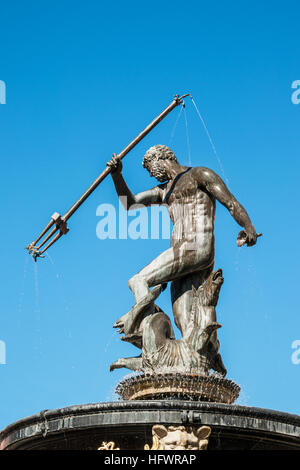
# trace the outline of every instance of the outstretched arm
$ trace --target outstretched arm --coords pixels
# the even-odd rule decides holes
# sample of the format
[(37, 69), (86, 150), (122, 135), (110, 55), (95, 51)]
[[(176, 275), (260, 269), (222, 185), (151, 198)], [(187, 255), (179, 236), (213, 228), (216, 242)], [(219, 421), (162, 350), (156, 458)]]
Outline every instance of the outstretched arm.
[(245, 243), (249, 246), (255, 245), (258, 236), (249, 216), (244, 208), (236, 199), (229, 190), (221, 178), (211, 170), (207, 168), (198, 168), (197, 171), (199, 184), (205, 187), (209, 193), (213, 196), (222, 204), (227, 208), (237, 223), (244, 228), (244, 231), (240, 232), (238, 239), (238, 245), (240, 246)]
[(141, 204), (147, 206), (161, 203), (161, 196), (160, 191), (158, 187), (144, 191), (135, 195), (131, 192), (126, 183), (122, 175), (122, 164), (121, 160), (114, 155), (110, 161), (106, 164), (111, 168), (111, 174), (117, 194), (125, 210), (130, 210), (133, 206), (137, 204)]

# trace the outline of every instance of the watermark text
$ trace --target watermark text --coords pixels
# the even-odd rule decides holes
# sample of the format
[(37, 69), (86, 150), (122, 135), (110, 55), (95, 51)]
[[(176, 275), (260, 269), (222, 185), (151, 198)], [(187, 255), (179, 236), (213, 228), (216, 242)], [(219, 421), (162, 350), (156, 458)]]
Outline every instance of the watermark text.
[(300, 340), (294, 340), (291, 346), (293, 350), (294, 349), (296, 350), (292, 353), (291, 360), (294, 365), (299, 365), (300, 363)]
[(6, 364), (6, 345), (4, 341), (0, 340), (0, 365)]
[(97, 223), (96, 230), (97, 237), (102, 240), (109, 239), (149, 239), (153, 240), (158, 239), (170, 239), (171, 229), (171, 221), (167, 209), (163, 206), (152, 206), (150, 209), (150, 217), (145, 205), (140, 204), (132, 205), (128, 213), (124, 208), (122, 204), (122, 200), (126, 207), (127, 202), (126, 197), (121, 197), (119, 203), (118, 212), (112, 204), (100, 204), (97, 208), (96, 215), (102, 219)]
[(296, 105), (300, 103), (300, 80), (296, 80), (292, 82), (292, 84), (291, 88), (294, 89), (296, 90), (292, 93), (291, 98), (292, 103)]
[(2, 80), (0, 80), (0, 104), (6, 104), (6, 85), (4, 81)]

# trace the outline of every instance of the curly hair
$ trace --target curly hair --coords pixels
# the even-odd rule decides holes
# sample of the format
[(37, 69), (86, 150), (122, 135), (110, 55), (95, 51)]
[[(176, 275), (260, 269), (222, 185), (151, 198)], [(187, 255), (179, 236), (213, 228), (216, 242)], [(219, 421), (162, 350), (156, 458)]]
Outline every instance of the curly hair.
[(178, 161), (175, 155), (172, 150), (168, 147), (164, 145), (156, 145), (148, 149), (144, 156), (142, 165), (144, 166), (142, 167), (148, 168), (148, 163), (154, 160), (158, 160), (162, 159), (167, 160), (171, 160), (177, 162), (179, 162)]

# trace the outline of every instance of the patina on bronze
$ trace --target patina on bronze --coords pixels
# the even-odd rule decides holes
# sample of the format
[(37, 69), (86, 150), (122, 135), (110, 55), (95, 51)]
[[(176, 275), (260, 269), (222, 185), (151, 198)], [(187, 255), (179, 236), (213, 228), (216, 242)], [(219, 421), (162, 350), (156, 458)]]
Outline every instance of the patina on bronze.
[[(60, 237), (68, 232), (67, 221), (108, 175), (110, 174), (111, 170), (110, 166), (107, 166), (103, 171), (82, 195), (62, 217), (56, 212), (52, 216), (50, 221), (37, 238), (32, 242), (26, 248), (36, 261), (38, 257), (43, 257), (42, 254), (56, 242)], [(184, 106), (184, 98), (191, 95), (185, 94), (180, 97), (179, 95), (175, 95), (173, 101), (134, 139), (117, 155), (116, 155), (120, 161), (155, 127), (175, 108), (181, 104)], [(41, 244), (37, 245), (38, 241)]]
[[(123, 367), (142, 372), (149, 371), (153, 374), (153, 381), (157, 382), (156, 374), (174, 374), (174, 381), (178, 375), (179, 382), (185, 374), (196, 374), (194, 383), (181, 392), (186, 395), (197, 386), (198, 379), (197, 375), (208, 376), (211, 368), (221, 376), (225, 376), (227, 372), (219, 352), (219, 342), (217, 338), (217, 330), (221, 325), (217, 322), (215, 309), (223, 281), (222, 270), (214, 270), (214, 223), (217, 200), (227, 208), (235, 220), (244, 229), (238, 234), (237, 241), (238, 246), (253, 246), (261, 234), (257, 234), (248, 214), (216, 173), (205, 167), (187, 167), (180, 164), (171, 149), (163, 145), (155, 145), (148, 150), (144, 156), (143, 165), (161, 184), (136, 195), (131, 192), (122, 175), (122, 166), (121, 159), (115, 156), (108, 162), (116, 191), (125, 209), (129, 210), (139, 204), (146, 206), (156, 205), (165, 205), (173, 223), (173, 229), (170, 247), (129, 280), (129, 286), (135, 298), (135, 303), (131, 310), (116, 321), (114, 325), (124, 335), (123, 340), (130, 342), (142, 350), (142, 355), (132, 358), (121, 358), (111, 365), (110, 370)], [(169, 282), (171, 283), (171, 294), (174, 320), (182, 335), (182, 339), (176, 340), (169, 317), (154, 302)], [(192, 392), (192, 399), (207, 399), (207, 393), (202, 397)], [(224, 397), (224, 402), (231, 403), (236, 397), (235, 392), (230, 399)], [(124, 386), (120, 395), (130, 399)], [(210, 400), (219, 399), (219, 393), (212, 394)], [(159, 386), (156, 395), (153, 391), (152, 396), (159, 395)], [(138, 398), (143, 396), (142, 390)], [(170, 393), (174, 393), (174, 386)]]
[[(205, 167), (189, 167), (181, 165), (172, 150), (164, 145), (155, 145), (144, 154), (143, 165), (160, 183), (153, 188), (134, 195), (128, 187), (122, 175), (122, 159), (163, 119), (177, 106), (184, 103), (183, 98), (191, 95), (176, 95), (171, 103), (118, 155), (114, 154), (101, 174), (67, 212), (64, 216), (54, 213), (51, 220), (34, 242), (26, 247), (36, 261), (56, 240), (68, 232), (67, 221), (106, 177), (111, 173), (117, 194), (126, 210), (134, 209), (138, 206), (165, 205), (174, 224), (170, 247), (129, 280), (129, 286), (136, 300), (131, 310), (116, 321), (114, 325), (124, 335), (121, 339), (131, 343), (141, 350), (140, 356), (119, 359), (111, 365), (110, 370), (124, 367), (141, 373), (136, 383), (143, 387), (136, 391), (126, 380), (117, 388), (124, 399), (142, 399), (160, 396), (162, 391), (157, 376), (167, 378), (169, 383), (164, 388), (164, 396), (172, 397), (178, 390), (183, 397), (189, 396), (194, 400), (233, 402), (239, 393), (239, 387), (223, 378), (227, 372), (220, 355), (217, 330), (222, 325), (217, 322), (216, 307), (220, 291), (224, 280), (221, 269), (214, 270), (214, 223), (217, 200), (224, 205), (242, 228), (237, 238), (238, 246), (254, 246), (259, 237), (246, 211), (231, 193), (221, 178), (213, 171)], [(174, 321), (183, 336), (176, 340), (170, 319), (155, 302), (170, 281)], [(215, 371), (218, 380), (202, 380), (210, 376), (211, 370)], [(128, 387), (135, 392), (129, 393)]]

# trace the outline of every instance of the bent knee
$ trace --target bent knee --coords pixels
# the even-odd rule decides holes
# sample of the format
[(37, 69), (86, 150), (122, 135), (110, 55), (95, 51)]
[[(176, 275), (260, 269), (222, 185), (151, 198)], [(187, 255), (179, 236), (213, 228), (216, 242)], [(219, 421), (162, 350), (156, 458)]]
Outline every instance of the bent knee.
[(141, 284), (147, 285), (147, 283), (144, 277), (139, 274), (136, 274), (128, 281), (128, 285), (131, 290), (135, 287), (134, 286)]
[(134, 276), (130, 279), (129, 279), (128, 283), (129, 289), (130, 287), (131, 291), (136, 281), (136, 275)]

